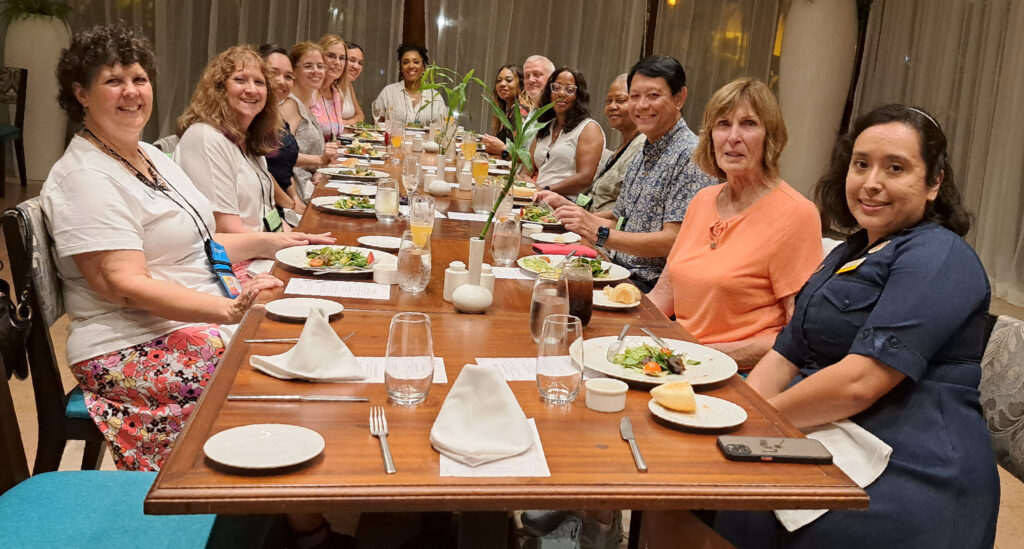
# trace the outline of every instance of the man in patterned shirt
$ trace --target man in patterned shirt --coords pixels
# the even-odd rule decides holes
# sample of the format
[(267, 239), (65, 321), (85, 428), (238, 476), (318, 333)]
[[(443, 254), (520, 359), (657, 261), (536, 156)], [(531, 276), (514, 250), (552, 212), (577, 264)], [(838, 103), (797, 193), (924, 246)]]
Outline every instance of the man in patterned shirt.
[(684, 69), (675, 58), (664, 56), (650, 56), (631, 67), (628, 78), (629, 99), (628, 110), (638, 129), (648, 139), (642, 151), (634, 157), (627, 170), (622, 188), (613, 211), (591, 213), (552, 192), (539, 192), (535, 200), (544, 200), (556, 209), (555, 214), (567, 229), (580, 235), (588, 241), (611, 251), (613, 261), (629, 269), (632, 281), (645, 293), (652, 289), (659, 277), (679, 230), (690, 200), (702, 188), (717, 182), (714, 178), (702, 172), (691, 158), (699, 139), (687, 126), (680, 113), (687, 94)]

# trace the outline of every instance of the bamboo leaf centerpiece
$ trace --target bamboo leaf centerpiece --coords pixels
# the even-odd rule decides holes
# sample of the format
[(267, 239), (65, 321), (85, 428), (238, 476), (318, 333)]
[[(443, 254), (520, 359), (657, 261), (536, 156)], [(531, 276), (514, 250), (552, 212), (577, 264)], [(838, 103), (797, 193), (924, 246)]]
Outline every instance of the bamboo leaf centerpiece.
[[(447, 110), (441, 129), (435, 138), (441, 154), (445, 154), (454, 141), (457, 125), (454, 120), (463, 110), (467, 102), (467, 91), (471, 83), (475, 83), (487, 90), (487, 86), (481, 80), (473, 76), (474, 70), (470, 70), (464, 75), (460, 75), (454, 70), (432, 64), (427, 66), (421, 78), (420, 90), (435, 90), (444, 100)], [(423, 101), (419, 107), (420, 111), (430, 106), (433, 101)]]

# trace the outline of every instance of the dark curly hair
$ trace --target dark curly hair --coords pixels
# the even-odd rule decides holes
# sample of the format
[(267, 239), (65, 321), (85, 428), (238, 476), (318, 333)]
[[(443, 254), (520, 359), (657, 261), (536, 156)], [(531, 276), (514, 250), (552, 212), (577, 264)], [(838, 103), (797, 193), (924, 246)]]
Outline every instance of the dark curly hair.
[(399, 63), (399, 68), (398, 77), (399, 81), (403, 80), (401, 68), (401, 60), (404, 54), (411, 51), (415, 51), (420, 55), (424, 69), (430, 64), (429, 60), (428, 51), (426, 48), (416, 44), (408, 43), (401, 43), (397, 49), (397, 59)]
[(83, 89), (88, 89), (99, 71), (104, 67), (111, 67), (118, 63), (127, 67), (138, 62), (152, 82), (156, 76), (155, 54), (146, 40), (131, 30), (116, 26), (96, 26), (90, 29), (77, 33), (73, 36), (70, 46), (62, 51), (57, 67), (56, 72), (59, 87), (58, 102), (70, 119), (76, 122), (83, 122), (86, 111), (74, 95), (73, 84), (78, 83)]
[(827, 170), (816, 184), (814, 195), (820, 211), (824, 228), (852, 232), (860, 227), (849, 208), (846, 196), (846, 179), (852, 156), (853, 145), (860, 134), (872, 126), (896, 122), (904, 124), (913, 129), (919, 138), (920, 153), (926, 167), (926, 183), (930, 188), (940, 184), (936, 199), (926, 206), (923, 221), (936, 223), (961, 236), (967, 235), (972, 222), (972, 216), (963, 206), (959, 190), (955, 183), (953, 170), (948, 160), (946, 137), (934, 117), (917, 107), (910, 107), (900, 104), (889, 104), (877, 108), (858, 118), (848, 133), (837, 138)]
[[(586, 81), (582, 73), (568, 66), (563, 66), (552, 73), (544, 87), (539, 104), (543, 106), (551, 103), (551, 86), (562, 72), (567, 72), (573, 76), (577, 89), (575, 95), (575, 102), (573, 106), (566, 114), (566, 119), (562, 132), (570, 131), (590, 116), (589, 105), (589, 94)], [(553, 108), (545, 112), (538, 118), (539, 122), (553, 121), (557, 118)], [(553, 124), (547, 124), (538, 132), (537, 137), (545, 137), (551, 133)]]

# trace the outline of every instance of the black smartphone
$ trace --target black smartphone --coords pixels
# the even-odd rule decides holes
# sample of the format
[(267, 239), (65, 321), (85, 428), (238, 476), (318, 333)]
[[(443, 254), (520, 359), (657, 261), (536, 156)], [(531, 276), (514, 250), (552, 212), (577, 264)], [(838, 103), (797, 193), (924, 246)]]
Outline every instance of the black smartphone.
[(723, 435), (718, 437), (718, 446), (727, 459), (741, 461), (752, 461), (817, 464), (832, 464), (833, 458), (829, 451), (817, 440), (804, 438), (789, 438)]

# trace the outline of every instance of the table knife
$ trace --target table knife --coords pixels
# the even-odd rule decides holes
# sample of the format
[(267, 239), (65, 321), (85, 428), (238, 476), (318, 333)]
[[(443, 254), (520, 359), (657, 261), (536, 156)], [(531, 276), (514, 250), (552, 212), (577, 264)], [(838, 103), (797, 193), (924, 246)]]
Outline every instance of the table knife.
[(643, 332), (653, 339), (658, 346), (665, 348), (669, 348), (669, 345), (663, 340), (648, 329), (646, 328), (641, 328), (642, 333)]
[(630, 419), (629, 417), (623, 417), (620, 423), (620, 433), (623, 439), (629, 443), (637, 469), (641, 472), (647, 472), (648, 470), (647, 466), (636, 443)]
[(333, 395), (310, 395), (306, 396), (298, 395), (228, 395), (227, 401), (263, 401), (286, 402), (367, 402), (370, 400), (365, 397), (341, 396)]
[(624, 344), (624, 339), (631, 326), (628, 322), (627, 324), (625, 324), (616, 341), (609, 346), (606, 352), (606, 360), (611, 363), (613, 363), (615, 358), (621, 351)]

